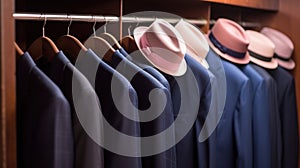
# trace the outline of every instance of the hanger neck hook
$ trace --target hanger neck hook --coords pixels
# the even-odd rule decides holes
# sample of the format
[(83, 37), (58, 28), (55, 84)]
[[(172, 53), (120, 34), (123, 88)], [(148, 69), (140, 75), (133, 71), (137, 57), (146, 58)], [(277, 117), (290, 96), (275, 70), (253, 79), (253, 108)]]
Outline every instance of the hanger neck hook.
[(94, 21), (93, 28), (93, 35), (96, 36), (96, 32), (95, 28), (97, 21), (96, 23), (96, 18), (97, 17), (93, 16)]
[(45, 37), (45, 28), (47, 20), (47, 18), (45, 14), (44, 17), (44, 23), (42, 29), (42, 36)]
[(104, 29), (104, 33), (107, 33), (106, 29), (107, 23), (107, 19), (108, 18), (104, 17), (105, 21)]
[(70, 29), (70, 27), (72, 23), (72, 17), (70, 15), (70, 20), (67, 30), (67, 35), (69, 35)]
[(130, 31), (131, 25), (129, 25), (128, 30), (128, 35), (131, 36), (131, 29)]
[(137, 17), (135, 17), (136, 21), (137, 22), (135, 27), (137, 27), (139, 24), (139, 18)]

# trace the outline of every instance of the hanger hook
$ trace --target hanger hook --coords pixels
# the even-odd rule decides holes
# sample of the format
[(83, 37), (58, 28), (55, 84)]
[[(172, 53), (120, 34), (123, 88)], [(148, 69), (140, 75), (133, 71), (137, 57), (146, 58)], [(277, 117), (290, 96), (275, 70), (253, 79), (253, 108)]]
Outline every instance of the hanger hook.
[(70, 15), (70, 20), (67, 30), (67, 35), (69, 35), (70, 29), (70, 27), (72, 23), (72, 17)]
[(93, 28), (93, 35), (96, 36), (96, 32), (95, 28), (97, 21), (96, 23), (96, 18), (97, 17), (93, 16), (94, 21)]
[(131, 29), (130, 31), (131, 25), (129, 25), (128, 28), (128, 35), (131, 36)]
[[(42, 29), (42, 36), (45, 37), (45, 28), (47, 20), (47, 18), (45, 14), (44, 15), (44, 23)], [(42, 15), (41, 14), (41, 16), (42, 16)]]
[(137, 17), (135, 17), (136, 22), (137, 22), (135, 27), (137, 27), (139, 24), (139, 18)]
[(108, 33), (106, 31), (107, 22), (107, 19), (108, 18), (104, 17), (105, 21), (104, 29), (104, 33)]

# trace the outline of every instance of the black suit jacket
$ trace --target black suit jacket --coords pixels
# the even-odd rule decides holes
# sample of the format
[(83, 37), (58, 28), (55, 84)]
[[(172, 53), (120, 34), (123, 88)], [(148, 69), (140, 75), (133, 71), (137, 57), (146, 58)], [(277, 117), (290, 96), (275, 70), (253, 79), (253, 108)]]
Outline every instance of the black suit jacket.
[(73, 137), (71, 121), (71, 113), (69, 104), (60, 90), (35, 64), (27, 51), (24, 55), (17, 59), (17, 69), (16, 73), (17, 81), (17, 145), (18, 167), (23, 168), (73, 168), (73, 163), (74, 159), (73, 154), (74, 151), (73, 146)]
[(282, 146), (282, 167), (294, 168), (298, 167), (298, 156), (299, 144), (298, 125), (297, 108), (295, 90), (295, 84), (294, 79), (291, 74), (290, 74), (285, 70), (281, 67), (279, 67), (273, 70), (268, 70), (269, 74), (273, 77), (276, 82), (277, 86), (277, 93), (279, 112), (281, 127), (280, 132), (281, 130)]

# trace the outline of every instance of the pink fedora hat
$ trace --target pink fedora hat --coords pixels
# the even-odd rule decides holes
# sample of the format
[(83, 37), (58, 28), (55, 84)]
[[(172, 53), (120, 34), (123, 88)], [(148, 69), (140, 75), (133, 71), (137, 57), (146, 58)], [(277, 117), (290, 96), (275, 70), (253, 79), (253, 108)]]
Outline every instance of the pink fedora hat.
[(267, 36), (275, 45), (275, 52), (274, 57), (280, 66), (281, 66), (287, 69), (291, 70), (295, 68), (295, 63), (291, 58), (292, 52), (293, 54), (294, 47), (293, 43), (290, 38), (281, 32), (277, 30), (270, 28), (266, 27), (261, 30), (261, 33)]
[(177, 76), (184, 75), (187, 69), (187, 65), (185, 61), (184, 56), (186, 53), (186, 47), (184, 42), (182, 39), (181, 35), (177, 32), (175, 28), (167, 22), (161, 19), (157, 19), (148, 27), (142, 26), (135, 28), (133, 35), (136, 43), (139, 49), (145, 58), (154, 66), (160, 70), (170, 75)]
[(216, 21), (216, 22), (209, 33), (207, 38), (210, 46), (217, 54), (226, 59), (234, 63), (241, 64), (248, 64), (250, 60), (247, 52), (247, 48), (249, 44), (249, 41), (246, 34), (244, 29), (239, 25), (235, 22), (227, 19), (221, 18)]
[(278, 65), (277, 61), (274, 59), (273, 58), (275, 46), (273, 42), (264, 35), (258, 32), (250, 30), (247, 30), (246, 32), (250, 41), (250, 43), (248, 47), (248, 51), (250, 56), (250, 60), (254, 63), (259, 65), (265, 68), (270, 69), (275, 69)]
[(185, 42), (187, 49), (187, 54), (191, 56), (197, 61), (201, 64), (206, 68), (209, 68), (209, 66), (206, 60), (205, 59), (207, 54), (209, 50), (209, 46), (206, 38), (204, 34), (197, 28), (191, 24), (182, 19), (175, 25), (175, 29), (180, 33), (182, 37)]

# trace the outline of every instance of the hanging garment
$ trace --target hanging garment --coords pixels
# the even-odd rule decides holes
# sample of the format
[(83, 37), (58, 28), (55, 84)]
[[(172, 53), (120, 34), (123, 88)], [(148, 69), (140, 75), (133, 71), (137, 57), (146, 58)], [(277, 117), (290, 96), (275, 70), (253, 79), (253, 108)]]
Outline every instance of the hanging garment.
[[(141, 122), (141, 133), (142, 137), (152, 136), (157, 134), (165, 130), (172, 124), (174, 120), (171, 100), (169, 91), (160, 83), (153, 77), (138, 67), (128, 60), (117, 50), (112, 57), (110, 61), (104, 59), (105, 62), (112, 67), (122, 74), (124, 77), (128, 79), (133, 87), (136, 91), (138, 96), (138, 104), (140, 112), (138, 113), (144, 113), (143, 119), (152, 118), (154, 120), (147, 122)], [(171, 148), (166, 151), (156, 155), (144, 157), (142, 159), (142, 167), (145, 168), (167, 168), (176, 167), (176, 159), (175, 148)], [(143, 154), (145, 148), (154, 150), (163, 146), (165, 142), (172, 143), (175, 139), (175, 134), (174, 129), (169, 136), (156, 139), (149, 145), (141, 144), (142, 145), (141, 149)], [(154, 89), (158, 91), (150, 96), (152, 101), (150, 105), (149, 97), (149, 93)], [(164, 97), (165, 102), (161, 101)], [(161, 107), (165, 104), (164, 108)]]
[(70, 106), (63, 94), (55, 84), (42, 72), (37, 67), (27, 51), (25, 54), (17, 59), (17, 68), (16, 72), (17, 82), (17, 134), (18, 167), (27, 168), (73, 168), (74, 157), (73, 140), (73, 135), (71, 121), (71, 115)]
[[(248, 47), (248, 52), (250, 56), (251, 62), (252, 62), (266, 69), (273, 69), (277, 68), (278, 64), (276, 60), (272, 57), (274, 54), (274, 45), (272, 41), (268, 38), (262, 34), (258, 32), (250, 30), (247, 30), (246, 33), (249, 39), (250, 43)], [(266, 166), (275, 167), (281, 167), (281, 139), (279, 115), (278, 111), (278, 107), (276, 102), (275, 102), (271, 104), (275, 107), (272, 113), (267, 120), (271, 121), (270, 122), (271, 130), (270, 128), (269, 133), (271, 136), (269, 143), (271, 144), (271, 150), (270, 148), (271, 156), (271, 164)], [(277, 92), (273, 90), (274, 91), (273, 92), (268, 94), (272, 94), (274, 98), (275, 96), (277, 95), (272, 93)], [(273, 101), (275, 99), (273, 98), (272, 98)]]
[[(253, 121), (254, 135), (254, 166), (257, 167), (268, 168), (274, 167), (278, 167), (278, 160), (276, 150), (277, 152), (277, 141), (276, 132), (278, 123), (276, 121), (276, 115), (278, 112), (277, 101), (276, 97), (277, 93), (275, 80), (261, 67), (252, 63), (251, 62), (250, 66), (261, 75), (266, 82), (266, 86), (264, 86), (260, 91), (267, 93), (269, 98), (263, 99), (255, 104), (254, 109), (258, 106), (259, 108), (263, 107), (266, 108), (262, 114), (258, 113), (254, 116)], [(266, 106), (269, 102), (270, 104), (269, 108)], [(266, 113), (268, 110), (270, 113)]]
[[(176, 148), (177, 166), (178, 168), (189, 167), (198, 167), (202, 165), (209, 165), (205, 159), (198, 160), (200, 152), (198, 146), (198, 136), (206, 117), (210, 103), (210, 88), (209, 77), (204, 67), (198, 66), (200, 67), (190, 64), (195, 60), (191, 61), (187, 61), (188, 66), (186, 74), (179, 76), (175, 77), (161, 72), (165, 77), (168, 80), (171, 90), (172, 99), (175, 118), (178, 118), (182, 116), (192, 116), (192, 111), (196, 110), (196, 121), (192, 125), (191, 129), (186, 133), (182, 140), (177, 143)], [(183, 125), (187, 124), (188, 121), (182, 120), (180, 126), (184, 127)], [(189, 99), (181, 100), (181, 98), (186, 98), (187, 94)], [(208, 148), (202, 148), (201, 150), (205, 151)], [(196, 80), (190, 80), (194, 78)], [(181, 110), (181, 114), (179, 114)]]
[(281, 125), (281, 130), (280, 128), (282, 139), (282, 167), (294, 168), (298, 167), (298, 152), (299, 148), (298, 144), (299, 140), (298, 129), (297, 104), (296, 105), (295, 85), (294, 78), (286, 71), (283, 68), (279, 67), (273, 70), (268, 70), (269, 74), (273, 77), (277, 85), (277, 93), (279, 112), (280, 119)]
[[(42, 58), (37, 62), (38, 67), (44, 71), (48, 76), (62, 91), (69, 102), (71, 106), (75, 148), (75, 168), (81, 168), (85, 167), (94, 168), (104, 168), (103, 151), (99, 146), (87, 133), (87, 129), (84, 128), (82, 124), (89, 126), (94, 127), (95, 130), (101, 129), (99, 118), (92, 116), (97, 116), (96, 112), (98, 111), (99, 106), (98, 102), (97, 97), (92, 87), (89, 82), (71, 63), (63, 53), (61, 50), (50, 63)], [(87, 115), (87, 121), (84, 120)], [(94, 134), (98, 133), (96, 130)], [(89, 122), (89, 125), (85, 124)]]
[[(142, 53), (138, 51), (133, 52), (130, 56), (124, 49), (120, 49), (120, 52), (124, 55), (131, 61), (137, 65), (157, 79), (159, 81), (167, 88), (171, 91), (170, 89), (171, 89), (168, 82), (164, 76), (157, 70), (153, 67), (149, 65), (150, 63), (141, 55)], [(198, 160), (198, 166), (196, 167), (208, 167), (209, 164), (211, 166), (216, 163), (213, 159), (213, 155), (210, 149), (214, 147), (210, 145), (208, 149), (207, 143), (209, 142), (204, 142), (202, 143), (195, 143), (198, 148), (197, 154)], [(194, 59), (189, 56), (185, 56), (187, 57), (186, 61), (190, 63), (192, 67), (193, 65), (195, 70), (196, 69), (197, 69), (196, 74), (199, 73), (198, 71), (201, 71), (200, 76), (202, 76), (203, 68), (200, 68), (200, 70), (198, 66), (202, 66), (200, 64), (196, 64)], [(196, 139), (192, 140), (193, 141), (197, 142), (197, 137), (199, 134), (203, 125), (203, 122), (201, 123), (196, 125), (197, 131), (195, 132), (196, 136), (195, 135)], [(206, 109), (202, 117), (200, 117), (200, 121), (205, 121), (205, 117), (208, 111), (208, 109)], [(209, 74), (211, 78), (212, 81), (214, 77), (212, 74)], [(213, 142), (212, 138), (210, 136), (209, 143)], [(178, 153), (177, 155), (182, 156), (180, 155), (183, 155)], [(203, 113), (202, 111), (201, 114)]]
[[(101, 106), (101, 110), (105, 118), (110, 125), (121, 133), (129, 136), (140, 137), (140, 126), (138, 122), (136, 122), (139, 117), (137, 108), (138, 104), (136, 92), (126, 78), (102, 61), (90, 48), (87, 52), (80, 53), (76, 62), (76, 68), (83, 73), (94, 87), (99, 99)], [(112, 132), (107, 124), (104, 128), (104, 144), (107, 146), (108, 142), (112, 142), (111, 145), (118, 146), (117, 150), (124, 148), (128, 150), (127, 152), (136, 154), (135, 157), (129, 157), (118, 154), (114, 151), (105, 150), (104, 152), (105, 168), (118, 168), (123, 167), (138, 168), (142, 168), (141, 158), (137, 157), (141, 151), (139, 143), (129, 143), (127, 139), (120, 137), (112, 136)]]
[[(248, 78), (236, 67), (232, 64), (222, 59), (221, 58), (221, 62), (223, 66), (226, 78), (226, 99), (224, 111), (222, 115), (221, 119), (214, 133), (217, 139), (216, 152), (217, 167), (224, 167), (225, 164), (227, 168), (228, 167), (252, 167), (252, 129), (251, 127), (252, 115), (250, 110), (252, 105), (248, 98), (252, 99), (250, 95), (250, 82)], [(210, 66), (209, 70), (215, 75), (218, 81), (218, 77), (222, 77), (223, 73), (222, 68), (212, 68), (213, 65), (216, 65), (215, 61), (219, 61), (220, 58), (211, 48), (206, 58), (206, 59)]]
[(157, 70), (154, 67), (150, 66), (148, 61), (140, 54), (143, 54), (139, 51), (136, 51), (130, 55), (122, 48), (119, 49), (119, 50), (121, 54), (127, 58), (129, 60), (142, 69), (146, 72), (151, 75), (157, 80), (164, 86), (169, 90), (170, 90), (170, 87), (168, 82), (164, 76)]
[[(216, 136), (209, 134), (210, 130), (208, 129), (214, 129), (212, 125), (209, 124), (204, 127), (204, 122), (209, 122), (213, 123), (212, 118), (209, 118), (210, 121), (206, 121), (208, 116), (208, 112), (212, 112), (210, 108), (216, 105), (215, 98), (217, 97), (212, 97), (212, 88), (214, 88), (216, 80), (214, 75), (192, 57), (187, 54), (186, 53), (185, 58), (186, 62), (193, 72), (196, 78), (198, 86), (202, 90), (198, 89), (203, 92), (202, 93), (198, 109), (198, 114), (197, 119), (194, 126), (196, 131), (195, 133), (196, 139), (197, 152), (198, 168), (215, 167), (216, 163), (215, 150), (214, 150), (216, 143)], [(201, 130), (206, 133), (202, 134), (208, 138), (201, 143), (199, 139)], [(207, 76), (210, 76), (208, 81)]]
[(252, 94), (253, 98), (252, 109), (252, 113), (253, 143), (253, 163), (254, 167), (259, 168), (264, 168), (269, 167), (273, 164), (270, 163), (272, 154), (271, 151), (271, 142), (274, 140), (271, 135), (272, 132), (271, 121), (274, 115), (276, 109), (274, 105), (276, 101), (274, 100), (275, 96), (274, 85), (273, 79), (269, 76), (265, 76), (253, 68), (253, 65), (247, 65), (243, 66), (238, 66), (242, 71), (250, 79), (252, 87)]

